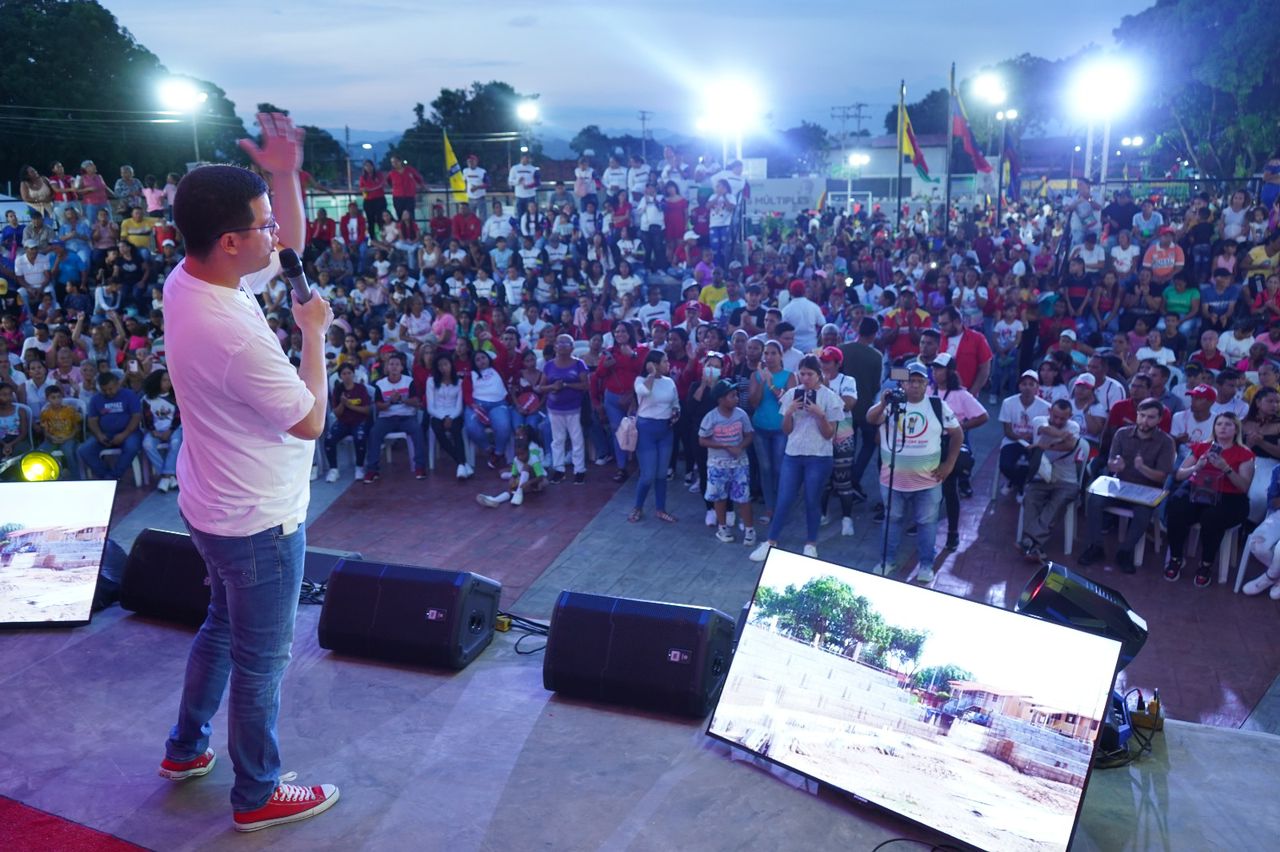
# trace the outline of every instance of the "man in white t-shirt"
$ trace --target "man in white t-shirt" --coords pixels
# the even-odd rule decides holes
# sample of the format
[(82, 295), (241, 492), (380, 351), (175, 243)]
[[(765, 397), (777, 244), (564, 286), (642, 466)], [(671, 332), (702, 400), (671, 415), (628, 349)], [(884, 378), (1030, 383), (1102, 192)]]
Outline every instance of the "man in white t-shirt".
[(246, 832), (321, 814), (339, 799), (336, 786), (281, 784), (276, 727), (281, 682), (289, 660), (303, 568), (310, 468), (315, 439), (324, 432), (327, 402), (324, 338), (333, 316), (328, 303), (316, 295), (292, 308), (303, 339), (299, 369), (291, 367), (253, 294), (280, 270), (277, 248), (304, 248), (305, 228), (299, 176), (303, 135), (284, 114), (259, 114), (263, 145), (242, 139), (239, 144), (270, 179), (272, 188), (254, 172), (234, 166), (203, 166), (189, 172), (177, 186), (172, 217), (185, 239), (187, 255), (164, 282), (167, 360), (175, 392), (182, 401), (184, 440), (178, 459), (179, 507), (194, 544), (207, 566), (211, 595), (209, 614), (192, 644), (177, 721), (166, 744), (160, 775), (176, 781), (207, 774), (214, 765), (210, 724), (230, 680), (228, 747), (236, 774), (231, 794), (235, 829)]
[(1136, 273), (1135, 265), (1142, 253), (1140, 248), (1132, 242), (1130, 231), (1126, 229), (1119, 232), (1118, 237), (1118, 244), (1112, 247), (1109, 252), (1112, 263), (1112, 267), (1120, 281), (1124, 282)]
[(1059, 400), (1052, 405), (1048, 415), (1036, 417), (1032, 422), (1034, 445), (1041, 449), (1050, 463), (1052, 473), (1049, 482), (1036, 476), (1026, 487), (1023, 508), (1023, 539), (1018, 543), (1028, 561), (1039, 563), (1044, 560), (1043, 550), (1055, 525), (1067, 507), (1076, 499), (1080, 489), (1078, 459), (1080, 447), (1080, 427), (1071, 417), (1072, 411), (1070, 403), (1065, 400)]
[(612, 197), (618, 193), (626, 190), (628, 182), (628, 169), (622, 166), (617, 156), (611, 156), (608, 161), (608, 165), (601, 175), (601, 183), (607, 196)]
[(627, 171), (627, 184), (630, 201), (634, 206), (643, 198), (645, 186), (649, 183), (651, 175), (651, 168), (639, 154), (633, 154), (630, 159), (630, 166)]
[(376, 416), (370, 432), (366, 453), (364, 484), (371, 484), (380, 479), (379, 466), (383, 442), (389, 433), (403, 433), (407, 435), (413, 452), (415, 477), (420, 480), (426, 478), (426, 455), (422, 431), (417, 414), (424, 400), (412, 393), (412, 379), (405, 373), (406, 367), (404, 353), (394, 352), (388, 356), (386, 363), (387, 374), (374, 385), (374, 405)]
[(1200, 384), (1187, 392), (1189, 407), (1172, 415), (1170, 434), (1175, 440), (1178, 454), (1176, 464), (1180, 465), (1186, 454), (1190, 444), (1212, 440), (1212, 427), (1216, 414), (1213, 409), (1217, 399), (1217, 392), (1210, 385)]
[[(508, 180), (517, 202), (531, 200), (536, 197), (536, 191), (539, 184), (539, 171), (531, 162), (531, 156), (527, 153), (521, 154), (520, 162), (512, 166), (509, 172)], [(523, 205), (517, 203), (518, 212), (522, 212)]]
[[(934, 579), (933, 563), (936, 553), (936, 533), (943, 482), (955, 467), (964, 438), (959, 421), (947, 403), (938, 397), (927, 397), (929, 370), (924, 365), (914, 363), (908, 366), (909, 375), (903, 386), (907, 401), (896, 410), (889, 403), (891, 391), (886, 391), (878, 402), (868, 410), (866, 417), (869, 424), (880, 428), (881, 468), (881, 495), (888, 509), (888, 550), (876, 572), (888, 576), (896, 570), (897, 553), (909, 516), (917, 526), (918, 565), (914, 580), (926, 584)], [(945, 459), (942, 452), (944, 435), (948, 444)]]
[(1028, 369), (1021, 374), (1018, 383), (1018, 393), (1002, 400), (999, 418), (1004, 433), (1000, 447), (998, 465), (1000, 473), (1007, 481), (1004, 493), (1012, 489), (1021, 495), (1028, 475), (1027, 458), (1028, 446), (1034, 439), (1034, 422), (1036, 418), (1049, 416), (1050, 405), (1039, 396), (1040, 382), (1035, 370)]
[(479, 156), (473, 153), (467, 156), (467, 165), (462, 171), (467, 199), (473, 209), (482, 213), (484, 209), (484, 201), (489, 187), (489, 183), (487, 171), (479, 165)]
[(820, 307), (806, 296), (806, 284), (797, 278), (790, 285), (791, 299), (782, 310), (782, 320), (792, 325), (795, 330), (795, 347), (802, 353), (811, 353), (817, 346), (819, 329), (826, 321)]
[(661, 287), (654, 285), (649, 287), (647, 294), (648, 301), (637, 309), (637, 317), (641, 322), (646, 330), (650, 328), (653, 321), (657, 319), (663, 320), (670, 324), (672, 316), (671, 306), (669, 302), (662, 299)]

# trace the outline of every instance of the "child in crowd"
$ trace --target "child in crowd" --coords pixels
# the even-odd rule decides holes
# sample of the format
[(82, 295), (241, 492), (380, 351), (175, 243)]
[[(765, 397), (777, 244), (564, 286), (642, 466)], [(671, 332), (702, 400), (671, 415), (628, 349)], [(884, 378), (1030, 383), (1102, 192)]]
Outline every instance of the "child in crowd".
[(83, 417), (78, 406), (67, 403), (61, 386), (52, 384), (44, 388), (46, 401), (39, 418), (40, 433), (45, 437), (38, 449), (51, 453), (58, 451), (62, 456), (62, 478), (80, 480), (80, 469), (77, 451), (83, 428)]
[(543, 464), (543, 451), (540, 445), (531, 441), (530, 432), (526, 427), (521, 427), (516, 430), (515, 445), (515, 456), (509, 472), (503, 475), (509, 478), (509, 486), (505, 492), (491, 496), (481, 494), (476, 496), (477, 502), (493, 509), (509, 501), (514, 506), (522, 505), (526, 491), (535, 492), (542, 491), (547, 482), (546, 472)]
[(738, 384), (730, 379), (720, 379), (712, 389), (711, 394), (717, 405), (702, 418), (699, 428), (699, 444), (707, 450), (707, 475), (704, 499), (713, 503), (717, 526), (716, 537), (720, 542), (729, 543), (735, 540), (732, 528), (727, 520), (728, 505), (731, 500), (744, 526), (743, 545), (756, 545), (756, 532), (753, 525), (750, 486), (750, 464), (747, 452), (753, 440), (753, 427), (749, 416), (739, 407)]

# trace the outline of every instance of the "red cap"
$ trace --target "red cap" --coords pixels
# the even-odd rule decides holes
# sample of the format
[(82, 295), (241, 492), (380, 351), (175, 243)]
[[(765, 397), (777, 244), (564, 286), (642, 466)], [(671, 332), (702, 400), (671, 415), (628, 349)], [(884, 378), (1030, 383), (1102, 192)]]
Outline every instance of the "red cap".
[(795, 297), (803, 296), (805, 292), (806, 286), (805, 282), (800, 279), (795, 279), (790, 282), (788, 289), (791, 295)]
[(819, 353), (819, 360), (826, 361), (842, 364), (843, 360), (843, 355), (840, 349), (834, 346), (828, 346), (821, 349)]
[(379, 354), (388, 354), (396, 352), (397, 350), (395, 346), (391, 344), (385, 344), (379, 348)]
[(1168, 226), (1158, 228), (1157, 235), (1175, 235), (1175, 229)]
[(1206, 398), (1216, 401), (1217, 397), (1216, 390), (1208, 385), (1202, 384), (1186, 392), (1189, 398)]
[(659, 318), (654, 320), (651, 324), (651, 328), (661, 327), (669, 330), (671, 328), (670, 323), (663, 319)]

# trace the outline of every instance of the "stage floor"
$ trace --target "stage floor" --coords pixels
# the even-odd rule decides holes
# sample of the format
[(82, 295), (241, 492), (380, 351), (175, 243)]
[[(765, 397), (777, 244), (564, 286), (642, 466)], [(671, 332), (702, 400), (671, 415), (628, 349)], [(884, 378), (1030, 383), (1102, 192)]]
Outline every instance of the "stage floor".
[[(0, 675), (6, 699), (0, 706), (0, 793), (152, 849), (595, 850), (870, 848), (890, 837), (930, 835), (887, 815), (754, 764), (704, 735), (701, 723), (559, 698), (541, 688), (541, 655), (516, 655), (513, 634), (501, 635), (476, 662), (458, 674), (335, 657), (316, 645), (317, 606), (300, 609), (295, 657), (284, 683), (280, 730), (285, 770), (298, 770), (301, 781), (339, 783), (343, 797), (332, 811), (312, 821), (246, 836), (233, 832), (227, 798), (233, 772), (225, 751), (225, 710), (214, 721), (219, 762), (210, 776), (175, 784), (154, 774), (176, 703), (191, 632), (113, 610), (75, 632), (32, 632), (6, 637)], [(1271, 735), (1171, 722), (1151, 758), (1123, 769), (1094, 774), (1074, 849), (1267, 849), (1280, 829), (1280, 815), (1270, 801), (1280, 739)]]

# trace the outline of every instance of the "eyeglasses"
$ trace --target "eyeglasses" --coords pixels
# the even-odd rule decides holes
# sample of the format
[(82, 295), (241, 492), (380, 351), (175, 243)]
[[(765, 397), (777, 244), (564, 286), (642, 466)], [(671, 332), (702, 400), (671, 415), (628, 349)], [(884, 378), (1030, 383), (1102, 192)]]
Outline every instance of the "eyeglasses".
[(274, 232), (278, 230), (280, 226), (278, 222), (273, 218), (270, 222), (264, 225), (244, 228), (230, 229), (219, 233), (218, 237), (230, 233), (253, 231), (267, 231)]

